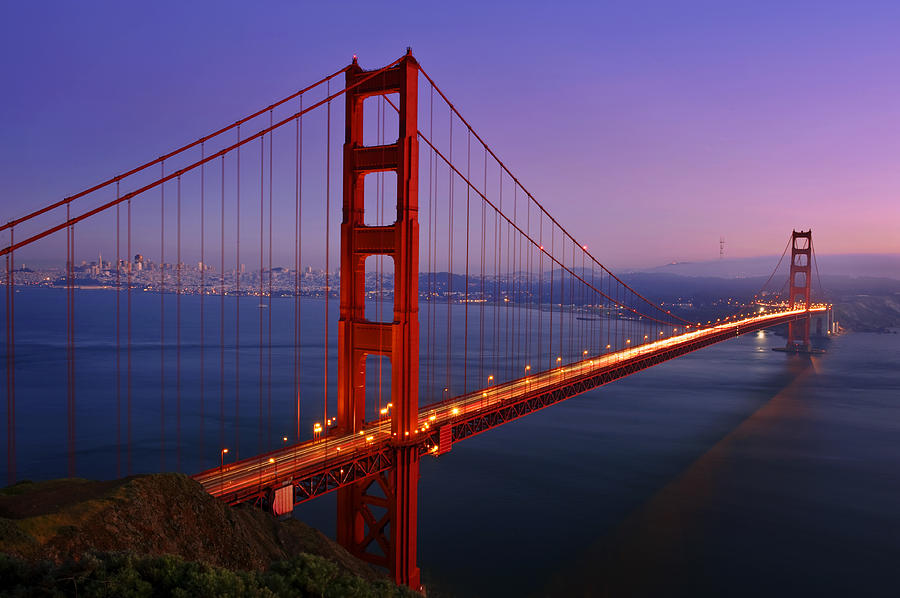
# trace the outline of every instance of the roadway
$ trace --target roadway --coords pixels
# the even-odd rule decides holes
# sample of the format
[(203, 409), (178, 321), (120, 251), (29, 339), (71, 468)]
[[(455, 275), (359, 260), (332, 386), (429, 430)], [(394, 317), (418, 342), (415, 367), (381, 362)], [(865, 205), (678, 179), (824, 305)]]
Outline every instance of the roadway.
[[(804, 315), (806, 310), (785, 310), (758, 314), (647, 342), (613, 352), (586, 357), (582, 360), (533, 374), (523, 368), (528, 375), (518, 379), (485, 388), (420, 408), (417, 427), (410, 441), (419, 445), (422, 453), (438, 453), (436, 430), (447, 424), (452, 425), (496, 410), (502, 406), (555, 389), (573, 380), (590, 378), (605, 371), (638, 361), (649, 355), (664, 354), (680, 347), (701, 346), (704, 341), (723, 336), (730, 338), (749, 331), (776, 325)], [(392, 446), (390, 417), (370, 424), (356, 434), (335, 435), (326, 433), (325, 437), (308, 441), (211, 469), (193, 476), (210, 494), (225, 498), (230, 502), (239, 502), (259, 496), (267, 489), (325, 473), (328, 469), (340, 474), (361, 458), (381, 453)], [(825, 311), (826, 307), (815, 306), (809, 312)], [(334, 489), (334, 483), (322, 491)], [(358, 478), (347, 478), (347, 484)]]

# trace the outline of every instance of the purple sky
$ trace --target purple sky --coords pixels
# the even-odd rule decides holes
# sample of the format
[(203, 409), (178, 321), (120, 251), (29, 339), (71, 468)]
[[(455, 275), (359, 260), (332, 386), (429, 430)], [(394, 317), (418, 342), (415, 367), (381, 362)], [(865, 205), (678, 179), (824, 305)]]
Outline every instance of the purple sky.
[(8, 219), (60, 198), (153, 157), (266, 104), (347, 63), (355, 52), (370, 69), (390, 61), (411, 45), (417, 58), (520, 179), (598, 258), (614, 268), (651, 266), (677, 260), (716, 259), (722, 234), (730, 258), (780, 253), (792, 228), (813, 228), (820, 253), (900, 252), (900, 7), (899, 3), (669, 2), (598, 3), (526, 2), (488, 6), (483, 2), (428, 3), (324, 2), (157, 2), (137, 4), (124, 2), (4, 2), (0, 39), (4, 91), (0, 100), (0, 181), (0, 219)]

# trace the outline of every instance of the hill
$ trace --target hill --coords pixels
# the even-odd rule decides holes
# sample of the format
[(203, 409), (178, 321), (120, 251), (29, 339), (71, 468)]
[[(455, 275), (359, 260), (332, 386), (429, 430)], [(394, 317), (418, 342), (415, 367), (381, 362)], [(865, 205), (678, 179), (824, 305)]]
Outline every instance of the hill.
[[(278, 521), (272, 515), (250, 506), (229, 507), (206, 493), (199, 484), (182, 474), (153, 474), (108, 481), (65, 479), (34, 483), (26, 481), (0, 490), (0, 551), (8, 556), (3, 567), (40, 577), (45, 568), (83, 570), (73, 563), (101, 563), (88, 568), (85, 579), (105, 568), (154, 571), (162, 564), (180, 570), (192, 563), (211, 575), (216, 571), (228, 578), (227, 572), (241, 572), (235, 579), (262, 587), (277, 577), (272, 571), (287, 572), (288, 577), (311, 567), (328, 572), (329, 583), (365, 589), (344, 595), (415, 595), (392, 584), (387, 578), (308, 525), (294, 519)], [(0, 583), (0, 594), (10, 578), (9, 570)], [(287, 594), (275, 592), (267, 595), (298, 595), (296, 588)]]

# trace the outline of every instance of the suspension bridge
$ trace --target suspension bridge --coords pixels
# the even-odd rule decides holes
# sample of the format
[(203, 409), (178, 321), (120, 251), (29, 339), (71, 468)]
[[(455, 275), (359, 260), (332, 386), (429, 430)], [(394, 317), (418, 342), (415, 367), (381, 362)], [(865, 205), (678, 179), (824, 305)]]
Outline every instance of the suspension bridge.
[[(17, 478), (17, 402), (27, 410), (36, 397), (16, 392), (19, 355), (35, 351), (27, 329), (34, 323), (16, 314), (16, 293), (31, 286), (56, 288), (60, 358), (41, 371), (60, 398), (45, 417), (65, 417), (65, 445), (58, 450), (70, 477), (78, 473), (77, 446), (94, 440), (79, 434), (79, 403), (84, 395), (107, 397), (110, 415), (108, 472), (123, 475), (152, 469), (189, 471), (213, 495), (231, 504), (253, 501), (284, 515), (300, 503), (336, 490), (338, 541), (359, 558), (388, 569), (398, 583), (421, 587), (416, 557), (417, 488), (420, 458), (449, 453), (454, 444), (594, 388), (715, 343), (768, 327), (788, 325), (787, 351), (810, 352), (810, 318), (828, 315), (830, 306), (811, 300), (814, 260), (811, 231), (793, 231), (782, 256), (791, 255), (787, 276), (780, 289), (768, 289), (781, 264), (756, 296), (715, 320), (696, 321), (642, 295), (610, 271), (536, 199), (468, 122), (409, 51), (386, 67), (363, 71), (357, 61), (268, 106), (151, 161), (4, 224), (5, 298), (7, 475), (11, 484)], [(134, 418), (144, 431), (148, 412), (158, 417), (157, 466), (140, 459), (134, 444), (150, 442)], [(87, 286), (114, 290), (114, 301), (98, 319), (84, 295)], [(105, 335), (107, 369), (85, 373), (97, 335)], [(16, 263), (51, 262), (54, 255), (64, 267), (23, 268)], [(156, 308), (147, 310), (147, 293), (159, 299)]]

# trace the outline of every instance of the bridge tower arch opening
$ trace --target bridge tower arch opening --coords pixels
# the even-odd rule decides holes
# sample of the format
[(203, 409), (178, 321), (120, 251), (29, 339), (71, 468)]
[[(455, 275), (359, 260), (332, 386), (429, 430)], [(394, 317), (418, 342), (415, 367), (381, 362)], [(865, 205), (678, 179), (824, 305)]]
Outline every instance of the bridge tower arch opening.
[[(392, 467), (389, 471), (337, 490), (337, 540), (353, 554), (366, 561), (387, 568), (397, 582), (419, 590), (420, 576), (416, 561), (417, 517), (417, 487), (419, 475), (419, 455), (415, 442), (418, 413), (419, 324), (418, 319), (418, 153), (417, 120), (418, 65), (409, 50), (397, 65), (361, 83), (369, 73), (361, 69), (355, 59), (346, 73), (346, 117), (343, 162), (343, 218), (341, 228), (341, 268), (338, 376), (338, 433), (357, 433), (364, 428), (366, 405), (366, 356), (383, 354), (391, 360), (391, 403)], [(373, 254), (392, 257), (394, 268), (394, 302), (392, 322), (371, 322), (365, 315), (365, 259)], [(391, 94), (399, 95), (399, 130), (396, 143), (368, 146), (363, 143), (364, 101), (367, 97)], [(365, 175), (374, 172), (396, 173), (396, 221), (391, 225), (372, 226), (366, 224)]]

